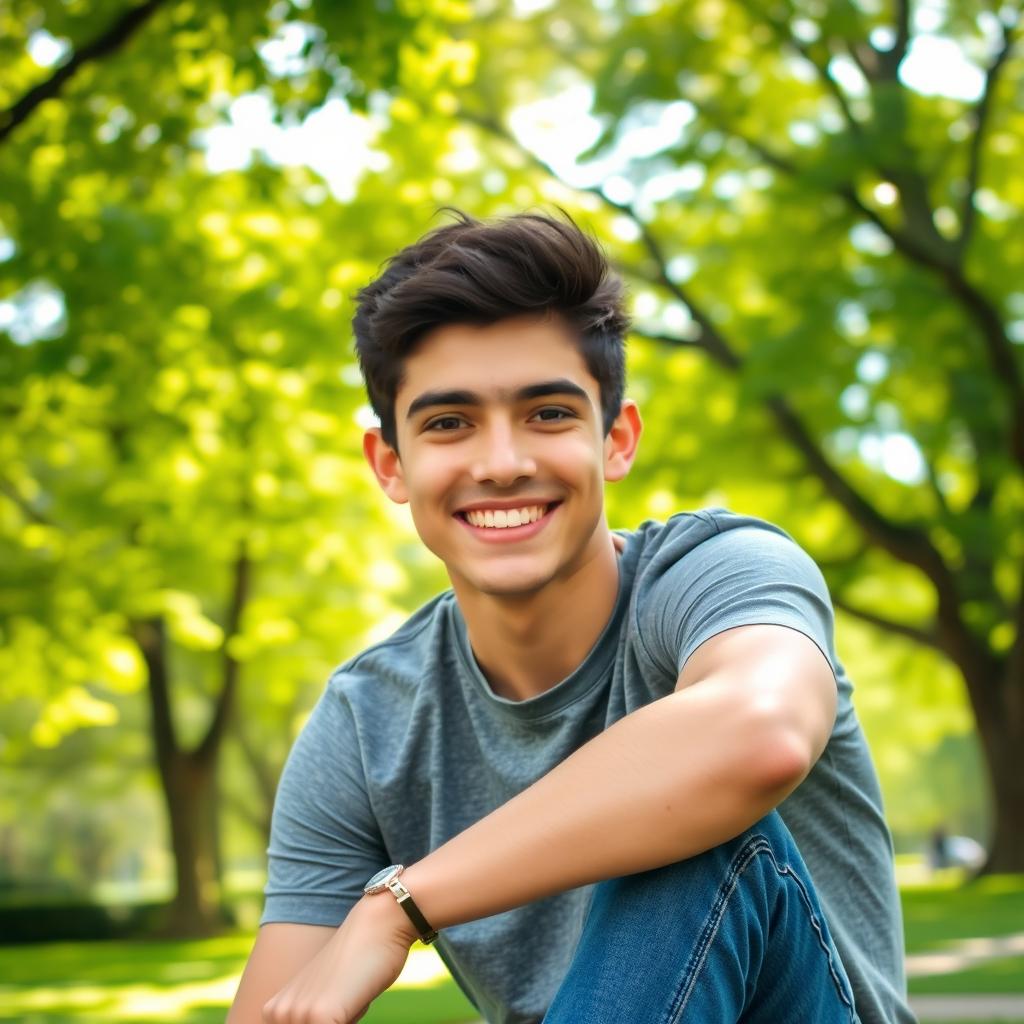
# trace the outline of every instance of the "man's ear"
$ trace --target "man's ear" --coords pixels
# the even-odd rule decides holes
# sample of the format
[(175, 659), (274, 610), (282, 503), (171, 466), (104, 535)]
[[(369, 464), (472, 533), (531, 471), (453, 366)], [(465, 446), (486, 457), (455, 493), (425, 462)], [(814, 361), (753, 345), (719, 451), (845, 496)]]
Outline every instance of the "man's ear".
[(605, 440), (604, 480), (611, 482), (619, 481), (627, 475), (634, 461), (643, 427), (637, 404), (632, 400), (627, 398), (623, 402), (619, 412)]
[(384, 440), (380, 428), (370, 428), (363, 435), (363, 452), (381, 488), (392, 501), (401, 504), (408, 502), (408, 494), (405, 486), (402, 466), (397, 450)]

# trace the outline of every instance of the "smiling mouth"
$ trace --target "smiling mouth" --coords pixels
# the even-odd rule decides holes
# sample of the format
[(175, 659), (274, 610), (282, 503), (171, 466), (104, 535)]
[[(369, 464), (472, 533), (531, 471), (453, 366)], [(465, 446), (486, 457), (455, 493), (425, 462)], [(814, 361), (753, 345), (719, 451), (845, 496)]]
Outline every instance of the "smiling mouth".
[(536, 522), (552, 511), (561, 502), (554, 502), (545, 504), (525, 504), (519, 507), (502, 509), (478, 509), (459, 511), (455, 515), (472, 526), (479, 528), (499, 530), (526, 526)]

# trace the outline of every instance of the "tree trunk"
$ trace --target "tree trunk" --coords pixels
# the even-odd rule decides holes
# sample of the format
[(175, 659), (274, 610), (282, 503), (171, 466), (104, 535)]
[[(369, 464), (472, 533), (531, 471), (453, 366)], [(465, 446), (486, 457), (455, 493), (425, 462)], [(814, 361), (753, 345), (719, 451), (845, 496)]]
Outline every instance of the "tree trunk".
[[(216, 931), (231, 921), (222, 899), (216, 774), (223, 738), (232, 715), (239, 665), (224, 647), (223, 684), (217, 697), (208, 730), (193, 751), (184, 750), (177, 737), (172, 715), (166, 630), (162, 617), (148, 620), (131, 622), (132, 632), (148, 668), (148, 688), (155, 759), (167, 807), (176, 877), (176, 893), (166, 928), (176, 935), (204, 935)], [(245, 541), (241, 541), (233, 569), (232, 588), (225, 633), (228, 638), (236, 634), (249, 589), (250, 566)]]
[(167, 808), (175, 866), (176, 891), (166, 926), (168, 932), (177, 936), (195, 936), (211, 934), (221, 929), (225, 923), (221, 905), (221, 882), (218, 870), (219, 859), (214, 827), (216, 791), (213, 766), (190, 754), (178, 754), (160, 766), (161, 781)]
[(950, 652), (964, 676), (976, 723), (988, 779), (993, 821), (983, 873), (1024, 873), (1024, 706), (1022, 702), (1022, 682), (1018, 676), (1016, 655), (1000, 658), (994, 656), (979, 643), (965, 644)]
[(992, 800), (993, 826), (984, 873), (1024, 873), (1024, 740), (1011, 718), (995, 718), (982, 723), (979, 715), (979, 734), (985, 756)]
[(984, 868), (984, 873), (1024, 873), (1024, 782), (1021, 777), (1022, 770), (1020, 754), (1003, 770), (996, 769), (993, 784), (994, 827), (989, 855)]

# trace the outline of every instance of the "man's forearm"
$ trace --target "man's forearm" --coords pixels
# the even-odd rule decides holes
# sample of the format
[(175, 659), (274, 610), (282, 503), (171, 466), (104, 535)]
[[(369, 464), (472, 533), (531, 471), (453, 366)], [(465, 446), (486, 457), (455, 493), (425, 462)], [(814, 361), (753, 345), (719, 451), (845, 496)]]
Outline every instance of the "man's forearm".
[(579, 749), (533, 785), (407, 870), (403, 878), (432, 926), (442, 928), (496, 913), (584, 884), (654, 868), (695, 855), (739, 834), (780, 802), (806, 774), (814, 757), (780, 727), (770, 708), (748, 700), (737, 683), (708, 681), (665, 697), (625, 717)]

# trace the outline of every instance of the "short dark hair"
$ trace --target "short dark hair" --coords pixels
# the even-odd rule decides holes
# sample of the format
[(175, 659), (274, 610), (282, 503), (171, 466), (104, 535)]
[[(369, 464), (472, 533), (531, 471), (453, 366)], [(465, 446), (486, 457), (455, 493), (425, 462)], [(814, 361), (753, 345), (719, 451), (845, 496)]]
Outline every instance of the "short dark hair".
[(382, 274), (358, 293), (354, 319), (355, 347), (371, 404), (379, 419), (384, 440), (396, 448), (395, 398), (402, 381), (403, 361), (430, 330), (450, 324), (488, 325), (513, 316), (559, 314), (575, 332), (588, 370), (599, 383), (604, 431), (608, 432), (621, 406), (625, 383), (624, 337), (629, 326), (623, 281), (612, 269), (599, 244), (580, 229), (566, 213), (562, 219), (526, 212), (486, 222), (452, 209), (456, 221), (433, 230), (389, 259)]

